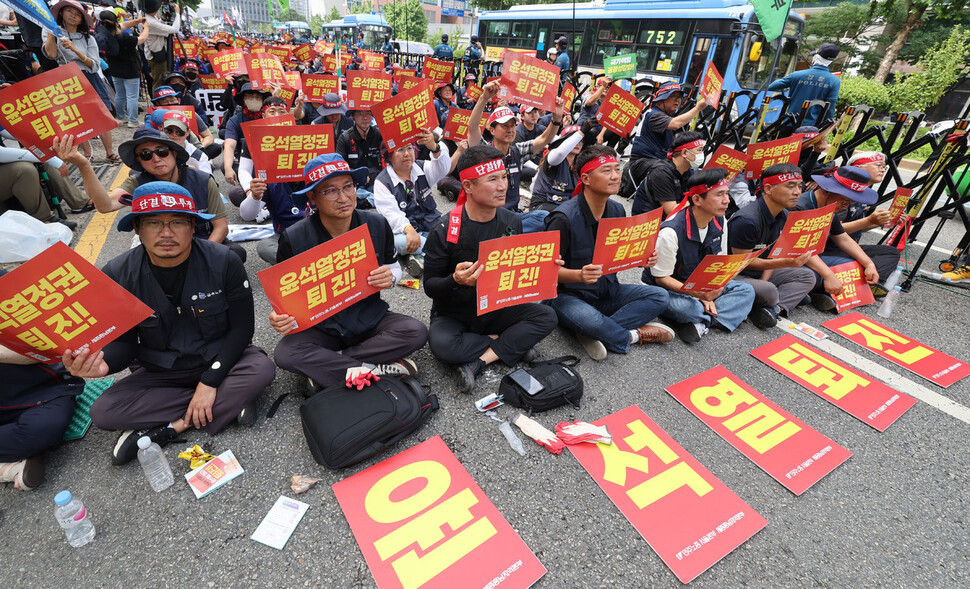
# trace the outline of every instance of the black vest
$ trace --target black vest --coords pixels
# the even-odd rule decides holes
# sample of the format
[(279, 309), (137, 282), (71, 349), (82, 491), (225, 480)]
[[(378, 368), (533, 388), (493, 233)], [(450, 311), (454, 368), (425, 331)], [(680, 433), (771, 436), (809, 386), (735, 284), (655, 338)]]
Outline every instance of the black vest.
[[(418, 176), (414, 184), (412, 195), (408, 195), (404, 183), (393, 183), (387, 167), (376, 177), (376, 182), (381, 182), (394, 195), (399, 207), (415, 230), (421, 233), (430, 232), (441, 216), (439, 212), (426, 176), (422, 174)], [(423, 170), (425, 161), (417, 161), (417, 165)]]
[[(313, 327), (337, 337), (351, 338), (369, 333), (385, 315), (390, 307), (382, 300), (379, 292), (374, 294), (333, 315)], [(391, 261), (383, 259), (387, 244), (386, 240), (387, 222), (379, 213), (358, 210), (353, 213), (351, 229), (366, 223), (379, 263), (383, 265)], [(320, 245), (319, 236), (314, 225), (315, 215), (298, 221), (284, 231), (294, 256)]]
[[(566, 268), (579, 269), (592, 263), (595, 240), (592, 229), (587, 227), (580, 204), (585, 201), (581, 194), (559, 206), (551, 215), (564, 214), (568, 220), (570, 228), (570, 241), (568, 248), (561, 246), (562, 255)], [(603, 276), (593, 284), (582, 282), (558, 284), (559, 293), (567, 293), (587, 301), (592, 301), (611, 296), (618, 282), (616, 273)], [(626, 217), (622, 204), (610, 199), (607, 203), (602, 218)]]
[(193, 355), (199, 356), (207, 363), (216, 356), (229, 329), (227, 318), (229, 304), (224, 281), (231, 253), (228, 247), (195, 237), (192, 243), (181, 301), (177, 309), (171, 304), (152, 273), (149, 260), (144, 247), (134, 248), (110, 261), (102, 271), (151, 308), (155, 312), (136, 326), (139, 346), (135, 357), (160, 368), (171, 368), (178, 357)]
[[(692, 207), (689, 206), (680, 212), (670, 217), (661, 224), (661, 229), (668, 227), (674, 229), (678, 239), (678, 248), (674, 270), (671, 276), (683, 283), (697, 267), (705, 256), (720, 253), (721, 249), (721, 241), (725, 219), (716, 217), (708, 224), (707, 233), (703, 242), (700, 241), (700, 234), (695, 221)], [(644, 269), (642, 277), (643, 281), (649, 284), (655, 283), (650, 269)]]
[(509, 153), (503, 157), (508, 183), (506, 200), (503, 207), (516, 212), (520, 199), (520, 192), (521, 170), (522, 157), (514, 142), (509, 147)]
[(532, 188), (532, 197), (530, 201), (530, 209), (535, 210), (540, 203), (550, 203), (558, 205), (571, 198), (577, 182), (576, 177), (570, 169), (568, 159), (555, 166), (549, 166), (547, 162), (542, 164), (535, 176)]
[[(208, 184), (210, 176), (196, 169), (185, 166), (179, 166), (179, 180), (177, 184), (185, 188), (193, 198), (197, 212), (208, 213)], [(195, 236), (206, 239), (210, 236), (213, 229), (210, 221), (195, 218)], [(146, 172), (142, 171), (135, 177), (140, 185), (160, 180)]]
[(652, 131), (649, 125), (649, 120), (654, 113), (659, 111), (651, 106), (644, 115), (642, 124), (639, 133), (633, 141), (631, 153), (631, 160), (644, 157), (655, 159), (665, 159), (667, 153), (672, 147), (673, 135), (673, 131), (668, 129), (659, 134)]

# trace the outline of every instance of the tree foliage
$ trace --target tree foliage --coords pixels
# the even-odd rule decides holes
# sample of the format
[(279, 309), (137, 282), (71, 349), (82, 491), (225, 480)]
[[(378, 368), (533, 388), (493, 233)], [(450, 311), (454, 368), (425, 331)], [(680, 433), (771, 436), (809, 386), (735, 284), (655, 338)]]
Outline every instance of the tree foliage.
[(425, 42), (428, 22), (422, 8), (421, 0), (408, 0), (389, 3), (383, 6), (384, 15), (388, 23), (392, 28), (394, 36), (398, 39)]
[(300, 13), (290, 8), (287, 8), (282, 10), (278, 11), (273, 14), (273, 18), (277, 21), (281, 22), (294, 21), (303, 21), (305, 17)]
[(349, 14), (368, 14), (374, 10), (373, 4), (370, 0), (366, 0), (366, 1), (355, 4), (349, 8)]
[(333, 22), (331, 21), (340, 20), (342, 17), (339, 11), (336, 6), (331, 9), (331, 11), (328, 16), (328, 21)]
[(925, 53), (916, 64), (916, 71), (898, 76), (890, 91), (896, 110), (925, 110), (938, 103), (945, 93), (949, 89), (966, 75), (968, 71), (967, 61), (970, 56), (970, 30), (956, 25), (946, 39)]
[(823, 43), (828, 42), (835, 43), (846, 55), (849, 60), (865, 52), (856, 48), (867, 29), (877, 24), (882, 18), (878, 15), (873, 13), (868, 6), (844, 2), (829, 9), (813, 15), (807, 20), (804, 31), (806, 40), (802, 46), (802, 53), (807, 55), (816, 49)]
[(837, 102), (837, 109), (840, 111), (849, 106), (865, 104), (871, 106), (878, 112), (888, 112), (894, 110), (889, 86), (863, 76), (843, 76)]

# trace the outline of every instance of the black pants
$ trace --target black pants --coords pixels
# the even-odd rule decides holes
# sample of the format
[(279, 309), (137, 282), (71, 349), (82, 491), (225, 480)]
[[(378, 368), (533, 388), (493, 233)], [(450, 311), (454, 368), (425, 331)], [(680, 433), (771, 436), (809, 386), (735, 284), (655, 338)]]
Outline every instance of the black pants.
[[(439, 315), (432, 317), (430, 327), (430, 347), (434, 355), (444, 362), (453, 365), (465, 364), (477, 359), (489, 348), (507, 365), (512, 366), (518, 362), (524, 354), (555, 329), (558, 323), (557, 315), (550, 306), (533, 303), (527, 303), (497, 310), (469, 320), (465, 320)], [(489, 335), (497, 335), (498, 339), (492, 339)]]
[[(879, 275), (878, 283), (883, 284), (897, 266), (900, 258), (900, 253), (895, 247), (886, 245), (861, 245), (862, 249), (873, 262)], [(838, 249), (824, 251), (819, 257), (830, 267), (853, 261), (852, 257)], [(817, 280), (814, 292), (823, 292), (822, 278), (816, 273)]]
[(59, 445), (68, 426), (74, 409), (74, 396), (61, 396), (41, 404), (21, 409), (5, 410), (0, 411), (0, 462), (18, 462), (42, 451)]

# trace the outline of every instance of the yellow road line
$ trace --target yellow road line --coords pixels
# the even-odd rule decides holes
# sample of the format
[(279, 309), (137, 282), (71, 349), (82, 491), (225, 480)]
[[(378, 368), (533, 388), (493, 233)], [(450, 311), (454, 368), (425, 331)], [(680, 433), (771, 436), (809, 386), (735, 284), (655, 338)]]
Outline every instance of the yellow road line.
[[(85, 228), (74, 249), (89, 262), (96, 265), (98, 258), (116, 218), (118, 210), (107, 214), (96, 213)], [(126, 166), (122, 165), (108, 190), (109, 193), (120, 186), (129, 176), (130, 169)]]

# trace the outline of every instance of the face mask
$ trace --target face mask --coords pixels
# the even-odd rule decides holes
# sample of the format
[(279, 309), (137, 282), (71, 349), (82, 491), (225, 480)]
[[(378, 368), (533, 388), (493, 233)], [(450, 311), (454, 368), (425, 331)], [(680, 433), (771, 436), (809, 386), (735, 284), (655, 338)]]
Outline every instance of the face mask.
[(690, 168), (697, 169), (702, 168), (705, 162), (705, 156), (698, 154), (694, 154), (694, 159), (690, 163)]
[(251, 112), (259, 112), (262, 108), (262, 100), (255, 98), (257, 99), (246, 98), (244, 101), (245, 107)]
[(197, 79), (197, 75), (195, 73), (191, 72), (186, 72), (185, 76), (188, 81), (194, 81)]
[(180, 94), (184, 93), (185, 89), (185, 86), (180, 84), (172, 84), (171, 86), (174, 90)]

